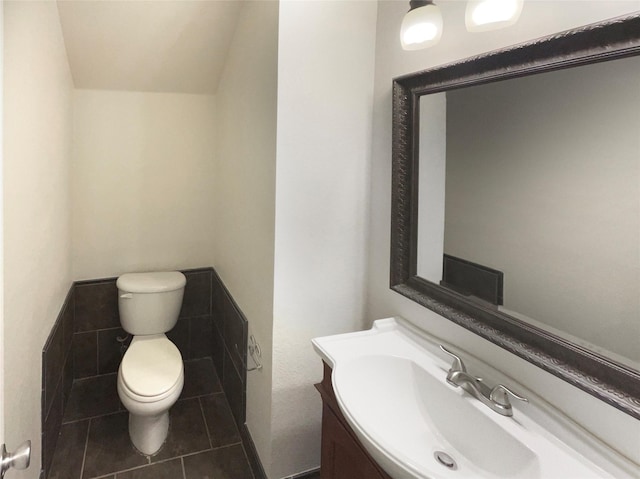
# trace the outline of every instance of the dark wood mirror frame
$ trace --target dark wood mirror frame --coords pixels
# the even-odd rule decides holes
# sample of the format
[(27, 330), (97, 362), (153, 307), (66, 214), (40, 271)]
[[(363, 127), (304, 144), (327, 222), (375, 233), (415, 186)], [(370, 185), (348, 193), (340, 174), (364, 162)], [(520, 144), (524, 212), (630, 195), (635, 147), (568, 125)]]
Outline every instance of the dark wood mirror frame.
[(417, 275), (418, 217), (419, 100), (423, 95), (621, 58), (640, 55), (640, 12), (582, 27), (446, 65), (396, 78), (393, 83), (393, 135), (391, 251), (390, 285), (393, 290), (422, 305), (634, 417), (640, 420), (640, 372), (616, 362), (548, 332), (466, 298)]

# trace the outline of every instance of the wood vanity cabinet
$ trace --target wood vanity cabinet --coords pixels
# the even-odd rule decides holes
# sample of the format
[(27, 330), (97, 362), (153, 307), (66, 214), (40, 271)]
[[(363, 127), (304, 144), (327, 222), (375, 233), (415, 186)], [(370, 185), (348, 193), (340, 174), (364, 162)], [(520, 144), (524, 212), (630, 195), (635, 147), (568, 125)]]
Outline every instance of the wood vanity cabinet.
[(321, 456), (321, 479), (391, 479), (369, 455), (359, 441), (338, 407), (331, 381), (332, 370), (324, 361), (324, 374), (322, 382), (315, 385), (322, 397), (323, 403)]

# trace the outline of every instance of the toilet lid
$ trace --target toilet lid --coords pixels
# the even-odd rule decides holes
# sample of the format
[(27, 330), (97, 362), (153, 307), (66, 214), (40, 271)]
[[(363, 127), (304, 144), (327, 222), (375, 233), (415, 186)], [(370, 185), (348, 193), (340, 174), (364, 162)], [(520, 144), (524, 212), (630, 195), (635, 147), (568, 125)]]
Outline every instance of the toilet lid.
[(167, 337), (162, 335), (154, 338), (136, 338), (129, 347), (121, 363), (121, 376), (127, 388), (137, 395), (149, 397), (161, 395), (173, 387), (179, 379), (183, 371), (182, 357), (177, 347)]

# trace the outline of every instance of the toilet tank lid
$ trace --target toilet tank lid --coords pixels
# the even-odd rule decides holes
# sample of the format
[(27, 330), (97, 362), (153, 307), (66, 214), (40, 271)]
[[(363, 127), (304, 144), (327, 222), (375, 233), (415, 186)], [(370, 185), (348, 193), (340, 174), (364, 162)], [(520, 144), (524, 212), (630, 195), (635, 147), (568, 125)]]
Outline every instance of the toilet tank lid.
[(158, 272), (130, 273), (124, 274), (117, 279), (117, 288), (122, 291), (134, 293), (155, 293), (172, 291), (183, 288), (186, 283), (186, 278), (184, 274), (180, 272), (173, 271), (171, 272)]

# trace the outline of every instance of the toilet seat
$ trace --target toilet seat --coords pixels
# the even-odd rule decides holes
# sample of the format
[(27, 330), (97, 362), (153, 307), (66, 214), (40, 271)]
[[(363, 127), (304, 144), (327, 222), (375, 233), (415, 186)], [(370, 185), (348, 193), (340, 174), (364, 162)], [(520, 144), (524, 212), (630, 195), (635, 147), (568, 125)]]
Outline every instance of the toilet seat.
[(158, 401), (172, 394), (176, 387), (182, 387), (184, 375), (182, 357), (177, 347), (163, 334), (143, 336), (135, 336), (121, 362), (119, 373), (124, 392), (132, 399), (142, 402), (153, 402)]

